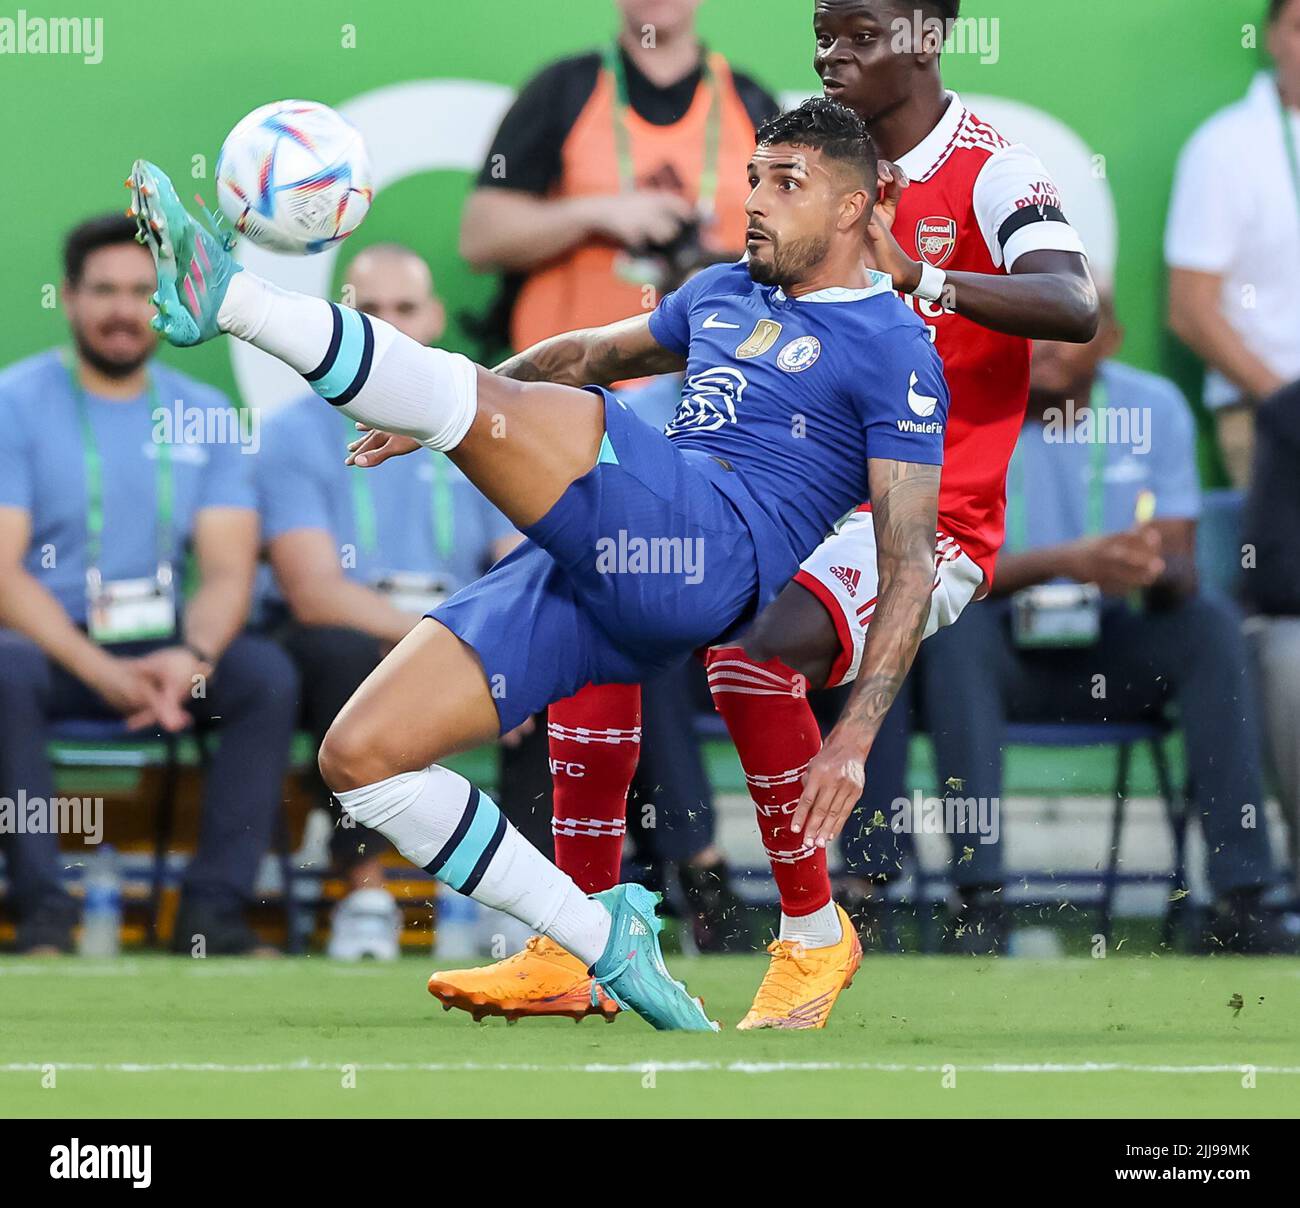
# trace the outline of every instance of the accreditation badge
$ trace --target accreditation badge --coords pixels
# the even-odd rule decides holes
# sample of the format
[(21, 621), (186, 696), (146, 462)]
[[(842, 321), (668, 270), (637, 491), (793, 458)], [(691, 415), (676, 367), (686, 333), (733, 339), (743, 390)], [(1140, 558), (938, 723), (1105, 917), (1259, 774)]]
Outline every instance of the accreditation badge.
[(172, 567), (164, 562), (153, 577), (104, 581), (96, 567), (87, 571), (87, 611), (89, 636), (100, 645), (171, 638), (177, 631), (177, 607)]
[(1077, 648), (1095, 645), (1101, 637), (1101, 593), (1096, 584), (1044, 584), (1017, 592), (1012, 597), (1012, 625), (1015, 644), (1022, 649)]

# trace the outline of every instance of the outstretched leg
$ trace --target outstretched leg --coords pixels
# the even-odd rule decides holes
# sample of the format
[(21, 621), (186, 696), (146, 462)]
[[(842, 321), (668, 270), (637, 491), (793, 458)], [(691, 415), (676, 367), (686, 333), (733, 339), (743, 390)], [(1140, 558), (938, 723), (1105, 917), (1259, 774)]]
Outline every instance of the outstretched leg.
[(517, 527), (528, 528), (550, 511), (569, 485), (595, 466), (605, 429), (603, 400), (592, 392), (548, 383), (523, 383), (497, 376), (460, 355), (421, 345), (380, 320), (327, 301), (285, 291), (244, 271), (232, 278), (217, 317), (221, 329), (282, 359), (303, 374), (320, 396), (352, 419), (418, 439), (432, 450), (445, 452)]
[[(322, 774), (350, 817), (383, 833), (408, 859), (459, 891), (509, 913), (591, 962), (593, 978), (621, 1005), (633, 1008), (658, 1029), (715, 1030), (702, 1008), (663, 968), (653, 896), (640, 886), (619, 886), (590, 898), (508, 824), (492, 800), (436, 760), (497, 735), (501, 720), (487, 676), (477, 655), (442, 623), (426, 617), (368, 678), (328, 731), (320, 755)], [(547, 440), (542, 423), (519, 403), (524, 388), (487, 396), (495, 411), (481, 411), (477, 388), (482, 372), (463, 358), (421, 347), (390, 327), (322, 301), (280, 291), (240, 270), (223, 242), (199, 230), (161, 171), (139, 160), (131, 175), (140, 230), (158, 265), (158, 328), (175, 343), (194, 344), (223, 331), (251, 340), (303, 373), (323, 397), (369, 423), (417, 436), (433, 449), (450, 450), (468, 442), (463, 467), (482, 467), (485, 492), (521, 527), (533, 524), (551, 509), (572, 481), (594, 466), (603, 433), (603, 402), (581, 392), (545, 387), (560, 434)], [(579, 625), (572, 599), (538, 591), (547, 581), (546, 567), (519, 557), (503, 580), (521, 588), (524, 607), (553, 609), (553, 620)], [(498, 592), (465, 605), (500, 633), (520, 602)], [(552, 690), (563, 675), (557, 663), (533, 683), (532, 692)], [(488, 452), (492, 439), (513, 473), (503, 474)]]
[(604, 402), (592, 392), (546, 383), (522, 383), (497, 376), (459, 355), (420, 345), (382, 321), (322, 299), (282, 290), (242, 269), (231, 255), (228, 242), (201, 228), (184, 209), (165, 173), (145, 161), (137, 161), (131, 177), (135, 211), (143, 240), (154, 254), (158, 275), (156, 328), (173, 344), (192, 346), (224, 332), (260, 348), (297, 370), (320, 396), (353, 419), (419, 440), (432, 450), (446, 452), (476, 485), (517, 526), (525, 529), (544, 517), (570, 484), (595, 466), (604, 434)]

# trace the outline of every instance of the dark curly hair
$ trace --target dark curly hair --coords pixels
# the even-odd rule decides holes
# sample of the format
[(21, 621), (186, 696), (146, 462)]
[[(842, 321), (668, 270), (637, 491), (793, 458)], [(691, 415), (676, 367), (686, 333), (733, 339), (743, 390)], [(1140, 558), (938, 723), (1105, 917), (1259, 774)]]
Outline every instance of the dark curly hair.
[(863, 181), (874, 186), (877, 176), (877, 153), (873, 142), (862, 120), (853, 110), (830, 98), (818, 96), (804, 102), (796, 108), (780, 114), (763, 124), (757, 132), (757, 145), (787, 144), (820, 150), (826, 157), (851, 166), (860, 173)]

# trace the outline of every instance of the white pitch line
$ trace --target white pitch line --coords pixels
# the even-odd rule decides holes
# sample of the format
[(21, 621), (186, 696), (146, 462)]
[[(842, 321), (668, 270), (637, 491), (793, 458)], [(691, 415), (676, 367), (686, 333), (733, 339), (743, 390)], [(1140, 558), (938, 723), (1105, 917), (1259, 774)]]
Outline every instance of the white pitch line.
[(1249, 1069), (1257, 1074), (1300, 1076), (1300, 1066), (1266, 1066), (1247, 1063), (1207, 1065), (1143, 1065), (1131, 1063), (996, 1063), (971, 1065), (828, 1062), (767, 1062), (651, 1061), (619, 1064), (599, 1063), (567, 1064), (458, 1062), (454, 1063), (363, 1063), (319, 1062), (305, 1059), (297, 1062), (244, 1064), (212, 1063), (139, 1063), (25, 1062), (0, 1065), (0, 1073), (41, 1073), (53, 1067), (56, 1071), (142, 1074), (176, 1072), (234, 1074), (357, 1071), (387, 1073), (528, 1073), (643, 1074), (650, 1071), (670, 1073), (736, 1073), (752, 1075), (800, 1072), (848, 1072), (940, 1074), (944, 1072), (1006, 1074), (1064, 1074), (1123, 1073), (1185, 1075), (1240, 1074)]

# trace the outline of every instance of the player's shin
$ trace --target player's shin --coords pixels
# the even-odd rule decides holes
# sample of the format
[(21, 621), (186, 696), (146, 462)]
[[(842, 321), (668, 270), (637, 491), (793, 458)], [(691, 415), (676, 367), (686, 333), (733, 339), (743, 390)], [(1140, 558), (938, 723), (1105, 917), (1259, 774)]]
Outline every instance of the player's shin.
[(468, 358), (419, 344), (383, 321), (318, 298), (283, 290), (245, 270), (231, 278), (216, 319), (220, 329), (277, 357), (300, 373), (320, 396), (349, 416), (370, 426), (417, 439), (433, 450), (446, 451), (456, 447), (469, 429), (477, 409), (477, 368)]
[(710, 649), (706, 661), (713, 702), (726, 723), (741, 760), (750, 794), (755, 804), (760, 833), (780, 895), (782, 913), (780, 937), (813, 948), (835, 944), (841, 939), (841, 924), (832, 899), (825, 849), (811, 846), (789, 828), (801, 792), (807, 764), (821, 748), (821, 737), (802, 678), (777, 658), (757, 664), (739, 646)]
[(504, 817), (494, 802), (454, 771), (435, 765), (420, 771), (400, 774), (364, 787), (336, 792), (348, 817), (385, 835), (408, 860), (475, 900), (505, 912), (552, 939), (590, 966), (605, 952), (611, 929), (610, 913), (603, 905), (587, 897), (571, 878), (546, 859)]
[(638, 763), (641, 727), (641, 695), (639, 685), (589, 685), (570, 698), (553, 703), (548, 710), (548, 738), (553, 787), (553, 830), (556, 862), (589, 894), (609, 889), (618, 882), (625, 834), (628, 792)]

